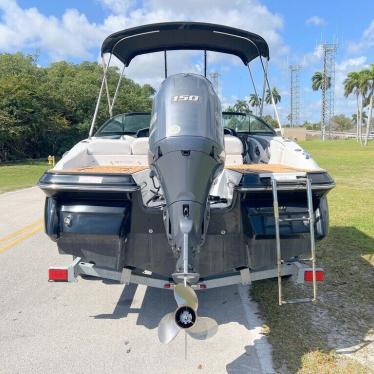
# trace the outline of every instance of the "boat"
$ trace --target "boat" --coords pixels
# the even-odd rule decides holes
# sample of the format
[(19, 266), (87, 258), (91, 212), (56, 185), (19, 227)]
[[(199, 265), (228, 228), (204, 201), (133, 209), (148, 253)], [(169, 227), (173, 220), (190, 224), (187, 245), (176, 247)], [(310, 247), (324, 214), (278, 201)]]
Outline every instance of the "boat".
[[(269, 47), (262, 37), (250, 32), (220, 25), (192, 22), (168, 22), (141, 26), (117, 32), (107, 37), (102, 45), (103, 78), (88, 138), (81, 141), (65, 154), (55, 166), (40, 178), (39, 187), (46, 193), (45, 212), (45, 232), (57, 245), (60, 254), (71, 255), (76, 259), (69, 268), (69, 281), (79, 273), (173, 290), (178, 308), (160, 321), (158, 337), (162, 343), (168, 343), (184, 328), (193, 338), (204, 339), (213, 336), (217, 329), (216, 321), (207, 317), (197, 317), (197, 290), (239, 283), (247, 284), (260, 279), (278, 277), (280, 306), (287, 302), (282, 295), (282, 278), (301, 271), (313, 284), (313, 297), (301, 301), (316, 301), (318, 280), (323, 271), (316, 266), (315, 243), (327, 236), (329, 222), (327, 194), (336, 185), (327, 171), (319, 167), (310, 154), (293, 141), (282, 136), (282, 127), (274, 104), (274, 109), (280, 130), (276, 131), (259, 116), (249, 113), (222, 111), (220, 99), (212, 83), (207, 77), (207, 50), (236, 56), (248, 69), (252, 79), (251, 61), (258, 59), (263, 70), (265, 89), (270, 87), (268, 73)], [(163, 51), (165, 59), (165, 78), (154, 96), (152, 112), (112, 114), (120, 83), (109, 103), (110, 118), (97, 129), (96, 120), (100, 103), (107, 89), (106, 76), (111, 56), (115, 56), (126, 69), (136, 56)], [(201, 50), (204, 54), (204, 74), (183, 73), (167, 76), (167, 52), (172, 50)], [(55, 274), (54, 280), (61, 280), (57, 269), (52, 269), (50, 274)], [(108, 63), (103, 58), (110, 55)]]

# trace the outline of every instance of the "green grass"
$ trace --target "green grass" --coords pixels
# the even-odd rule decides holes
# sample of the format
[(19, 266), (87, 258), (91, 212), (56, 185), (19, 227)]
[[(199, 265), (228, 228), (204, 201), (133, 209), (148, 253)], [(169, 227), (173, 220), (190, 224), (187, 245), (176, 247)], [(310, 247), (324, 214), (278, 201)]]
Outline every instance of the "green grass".
[(40, 177), (49, 166), (47, 162), (48, 161), (32, 160), (18, 162), (5, 164), (0, 164), (0, 193), (33, 186), (36, 184)]
[[(253, 283), (252, 295), (259, 303), (261, 312), (266, 324), (267, 335), (273, 347), (273, 356), (276, 366), (286, 368), (293, 373), (367, 373), (371, 371), (354, 360), (335, 354), (335, 349), (350, 347), (360, 343), (364, 348), (353, 355), (366, 365), (362, 358), (366, 343), (365, 338), (374, 326), (374, 158), (374, 143), (365, 148), (358, 145), (356, 141), (334, 141), (324, 142), (314, 140), (300, 143), (302, 147), (309, 151), (320, 166), (328, 170), (338, 185), (328, 196), (330, 211), (330, 231), (327, 238), (318, 243), (317, 250), (318, 263), (326, 270), (326, 281), (319, 286), (320, 302), (316, 305), (309, 304), (277, 306), (277, 286), (275, 280)], [(311, 291), (309, 286), (297, 287), (288, 281), (284, 281), (285, 292), (289, 297), (302, 296)]]

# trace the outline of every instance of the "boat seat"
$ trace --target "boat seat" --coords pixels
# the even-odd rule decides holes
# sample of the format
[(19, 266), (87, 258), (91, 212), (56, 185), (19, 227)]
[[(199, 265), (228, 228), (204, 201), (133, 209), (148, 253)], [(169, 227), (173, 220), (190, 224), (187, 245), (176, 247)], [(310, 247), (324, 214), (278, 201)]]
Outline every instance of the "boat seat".
[(148, 155), (149, 147), (149, 139), (148, 137), (144, 137), (142, 138), (138, 138), (134, 140), (131, 144), (131, 153), (134, 155)]
[(88, 144), (87, 149), (87, 154), (92, 155), (131, 155), (131, 144), (128, 140), (108, 139), (96, 139)]
[(137, 164), (138, 165), (148, 165), (149, 140), (148, 136), (141, 138), (137, 138), (132, 142), (131, 146), (132, 156), (133, 162)]
[(228, 165), (232, 165), (243, 164), (243, 145), (240, 139), (237, 137), (230, 135), (225, 135), (224, 138), (224, 142), (226, 157), (225, 164)]
[[(110, 161), (113, 155), (117, 156), (127, 156), (121, 161), (123, 162), (128, 161), (132, 166), (133, 164), (140, 165), (148, 165), (149, 137), (129, 139), (126, 137), (122, 137), (121, 140), (115, 139), (96, 139), (87, 145), (87, 154), (94, 156), (102, 164)], [(231, 135), (224, 135), (224, 141), (226, 157), (225, 165), (239, 165), (243, 164), (243, 144), (239, 138)]]
[(123, 135), (122, 137), (121, 135), (121, 140), (124, 140), (130, 142), (128, 143), (132, 143), (136, 138), (133, 136), (127, 135)]

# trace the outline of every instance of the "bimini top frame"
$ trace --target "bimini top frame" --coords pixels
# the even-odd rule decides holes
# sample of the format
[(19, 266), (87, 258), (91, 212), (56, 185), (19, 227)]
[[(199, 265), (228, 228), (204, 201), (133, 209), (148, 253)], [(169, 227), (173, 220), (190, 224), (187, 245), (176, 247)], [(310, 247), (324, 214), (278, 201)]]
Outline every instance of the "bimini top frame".
[[(102, 45), (101, 54), (103, 69), (103, 78), (90, 129), (89, 136), (93, 135), (96, 120), (102, 95), (105, 88), (107, 98), (109, 115), (113, 117), (113, 109), (121, 83), (125, 67), (129, 66), (132, 59), (139, 55), (163, 51), (165, 63), (165, 79), (167, 75), (167, 50), (204, 50), (204, 76), (207, 77), (207, 51), (226, 53), (239, 57), (248, 69), (255, 94), (259, 103), (261, 103), (259, 116), (262, 116), (266, 88), (270, 92), (271, 100), (279, 127), (283, 133), (268, 77), (269, 48), (266, 42), (261, 36), (247, 31), (220, 25), (195, 22), (166, 22), (135, 27), (112, 34), (105, 39)], [(106, 75), (113, 55), (117, 57), (123, 64), (123, 66), (116, 89), (112, 98), (109, 92), (107, 79)], [(262, 93), (262, 98), (260, 98), (256, 89), (249, 63), (258, 56), (264, 73), (264, 81)], [(109, 59), (106, 64), (104, 54), (109, 54)], [(266, 59), (265, 63), (262, 58)]]
[(246, 31), (226, 26), (206, 23), (192, 22), (167, 22), (140, 26), (117, 32), (107, 37), (102, 45), (101, 54), (109, 53), (115, 56), (127, 67), (133, 58), (139, 55), (148, 53), (172, 50), (206, 50), (230, 54), (238, 56), (243, 62), (246, 65), (255, 58), (259, 56), (269, 59), (269, 49), (265, 40), (259, 35)]

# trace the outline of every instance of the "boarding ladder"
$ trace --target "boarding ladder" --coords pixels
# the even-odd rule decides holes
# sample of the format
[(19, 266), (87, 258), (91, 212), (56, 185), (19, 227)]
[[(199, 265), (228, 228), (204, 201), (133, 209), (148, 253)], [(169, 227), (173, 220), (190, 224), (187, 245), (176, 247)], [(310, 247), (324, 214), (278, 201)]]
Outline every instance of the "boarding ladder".
[[(288, 304), (312, 302), (316, 302), (317, 298), (316, 267), (315, 242), (315, 235), (314, 230), (315, 218), (313, 206), (312, 191), (312, 186), (311, 181), (307, 174), (303, 177), (297, 177), (297, 184), (305, 184), (307, 197), (308, 209), (308, 217), (290, 218), (280, 218), (278, 200), (278, 187), (282, 180), (282, 179), (274, 175), (271, 178), (271, 183), (273, 198), (273, 204), (275, 223), (276, 252), (277, 262), (278, 293), (279, 301), (279, 305)], [(308, 221), (310, 232), (310, 249), (311, 257), (303, 260), (311, 261), (312, 265), (312, 274), (313, 294), (313, 298), (305, 298), (299, 299), (283, 300), (282, 293), (282, 266), (286, 262), (283, 258), (282, 260), (280, 233), (280, 222), (291, 222), (294, 221)]]

